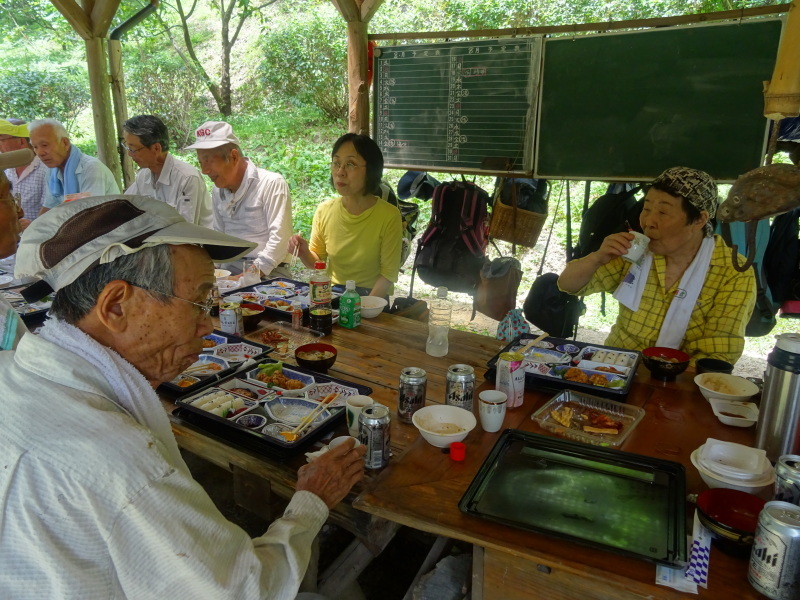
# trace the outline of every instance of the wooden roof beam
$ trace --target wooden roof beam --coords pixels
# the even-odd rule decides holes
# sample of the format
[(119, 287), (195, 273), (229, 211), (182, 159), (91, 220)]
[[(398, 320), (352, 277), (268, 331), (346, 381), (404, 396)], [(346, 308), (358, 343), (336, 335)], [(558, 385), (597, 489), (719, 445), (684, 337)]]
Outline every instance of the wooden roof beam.
[(384, 0), (362, 0), (361, 5), (361, 19), (364, 23), (368, 23), (382, 4)]
[(356, 22), (361, 20), (360, 16), (361, 14), (359, 6), (356, 4), (356, 0), (331, 0), (331, 1), (340, 13), (346, 22)]
[(80, 6), (73, 0), (51, 0), (52, 3), (64, 17), (78, 34), (85, 40), (90, 40), (93, 36), (91, 24), (88, 16)]
[(92, 33), (97, 37), (106, 37), (113, 18), (119, 7), (121, 0), (102, 0), (95, 3), (91, 13)]

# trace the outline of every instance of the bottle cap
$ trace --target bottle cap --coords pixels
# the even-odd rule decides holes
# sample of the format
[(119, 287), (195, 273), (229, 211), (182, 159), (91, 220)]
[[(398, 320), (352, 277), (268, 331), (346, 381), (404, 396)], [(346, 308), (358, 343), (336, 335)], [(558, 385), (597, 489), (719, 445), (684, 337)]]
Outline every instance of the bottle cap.
[(347, 280), (346, 283), (346, 289), (349, 290), (355, 290), (355, 281), (353, 280)]
[(462, 442), (454, 442), (450, 444), (450, 458), (455, 461), (463, 461), (465, 458), (466, 449), (466, 445)]
[(316, 261), (314, 267), (317, 270), (325, 270), (326, 268), (326, 263), (322, 261)]

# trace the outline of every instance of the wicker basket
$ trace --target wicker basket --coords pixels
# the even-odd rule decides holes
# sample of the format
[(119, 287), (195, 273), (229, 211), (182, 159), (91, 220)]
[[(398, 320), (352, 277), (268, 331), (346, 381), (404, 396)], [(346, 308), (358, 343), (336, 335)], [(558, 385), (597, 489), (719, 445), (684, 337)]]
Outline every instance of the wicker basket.
[(496, 193), (489, 229), (489, 237), (527, 247), (534, 247), (548, 215), (520, 209), (516, 207), (516, 194), (512, 191), (513, 206), (506, 205), (500, 199), (500, 193)]

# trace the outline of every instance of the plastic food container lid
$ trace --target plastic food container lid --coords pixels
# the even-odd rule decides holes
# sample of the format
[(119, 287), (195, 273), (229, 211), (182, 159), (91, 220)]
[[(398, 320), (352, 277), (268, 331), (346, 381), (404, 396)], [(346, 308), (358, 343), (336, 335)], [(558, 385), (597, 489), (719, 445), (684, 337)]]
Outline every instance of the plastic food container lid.
[(769, 464), (765, 450), (753, 448), (740, 444), (708, 438), (705, 444), (701, 447), (699, 459), (702, 465), (712, 472), (731, 477), (744, 478), (762, 477)]

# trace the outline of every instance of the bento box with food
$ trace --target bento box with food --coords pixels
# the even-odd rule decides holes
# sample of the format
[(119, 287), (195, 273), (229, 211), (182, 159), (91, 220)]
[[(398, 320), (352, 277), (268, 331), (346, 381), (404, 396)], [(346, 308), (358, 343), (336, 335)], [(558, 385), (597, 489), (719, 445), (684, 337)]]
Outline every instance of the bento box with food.
[(618, 447), (625, 441), (644, 416), (644, 409), (613, 400), (584, 394), (571, 390), (564, 390), (545, 404), (531, 416), (542, 428), (566, 438), (600, 446)]
[(258, 360), (264, 357), (274, 349), (271, 345), (259, 344), (225, 332), (216, 330), (203, 338), (203, 352), (198, 360), (171, 381), (163, 383), (159, 389), (168, 390), (175, 393), (186, 394), (202, 389), (237, 370), (245, 360)]
[(289, 359), (294, 357), (294, 353), (297, 348), (306, 344), (318, 341), (323, 334), (305, 327), (301, 327), (298, 329), (292, 329), (290, 323), (279, 321), (255, 332), (252, 337), (262, 340), (261, 342), (274, 348), (274, 356), (280, 359)]
[(524, 350), (524, 362), (526, 389), (574, 389), (591, 394), (614, 399), (624, 398), (628, 393), (642, 356), (639, 352), (582, 342), (550, 337), (545, 338), (528, 349), (527, 345), (537, 336), (528, 333), (513, 341), (487, 363), (490, 370), (486, 377), (494, 376), (499, 355), (506, 352), (519, 352)]
[[(265, 314), (279, 320), (291, 321), (292, 302), (296, 301), (300, 302), (304, 315), (304, 322), (307, 323), (309, 318), (309, 286), (307, 282), (302, 282), (285, 278), (274, 278), (254, 285), (228, 290), (223, 293), (223, 298), (237, 297), (246, 302), (252, 302), (263, 305), (265, 309)], [(332, 306), (338, 307), (339, 298), (344, 290), (341, 286), (331, 286)]]
[[(173, 414), (225, 440), (248, 449), (280, 458), (291, 456), (301, 452), (316, 440), (343, 421), (345, 396), (358, 394), (367, 395), (373, 393), (371, 388), (336, 378), (311, 372), (299, 367), (285, 367), (280, 363), (265, 357), (253, 371), (280, 372), (287, 380), (296, 378), (301, 383), (311, 380), (315, 383), (297, 397), (250, 376), (251, 372), (244, 372), (229, 376), (200, 391), (180, 397), (176, 400), (177, 407)], [(319, 412), (299, 438), (291, 441), (281, 434), (291, 432), (315, 409)], [(271, 369), (257, 369), (266, 365)]]
[(37, 324), (44, 319), (52, 304), (55, 292), (36, 302), (27, 302), (21, 293), (27, 286), (23, 285), (0, 289), (0, 294), (12, 307), (20, 316), (23, 321), (27, 325)]

